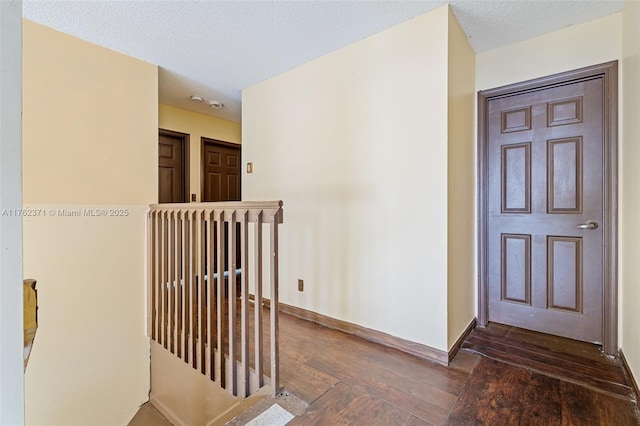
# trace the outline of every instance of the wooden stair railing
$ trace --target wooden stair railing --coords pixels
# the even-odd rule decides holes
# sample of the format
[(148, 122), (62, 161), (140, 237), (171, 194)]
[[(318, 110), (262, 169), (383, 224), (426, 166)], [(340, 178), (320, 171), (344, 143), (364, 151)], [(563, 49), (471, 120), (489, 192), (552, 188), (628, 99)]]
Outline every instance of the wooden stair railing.
[[(243, 202), (168, 204), (151, 205), (147, 217), (148, 301), (148, 334), (151, 339), (237, 397), (245, 398), (265, 386), (264, 356), (265, 338), (263, 327), (263, 286), (268, 285), (271, 306), (278, 306), (278, 225), (283, 222), (282, 201), (267, 202)], [(268, 381), (274, 395), (279, 392), (278, 309), (270, 309), (268, 316), (269, 357), (271, 364)], [(263, 230), (269, 228), (269, 252), (263, 249)], [(263, 265), (269, 265), (269, 280), (263, 280)], [(250, 307), (250, 283), (253, 288), (253, 308)], [(254, 319), (250, 325), (250, 308)]]

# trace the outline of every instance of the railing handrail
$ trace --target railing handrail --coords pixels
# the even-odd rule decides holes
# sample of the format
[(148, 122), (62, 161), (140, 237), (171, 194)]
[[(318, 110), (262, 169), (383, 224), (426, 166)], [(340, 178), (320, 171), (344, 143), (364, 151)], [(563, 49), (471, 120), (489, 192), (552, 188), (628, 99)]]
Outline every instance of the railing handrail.
[(258, 211), (262, 211), (275, 218), (279, 224), (283, 224), (283, 213), (282, 209), (283, 203), (280, 199), (273, 201), (240, 201), (218, 202), (181, 203), (150, 204), (148, 213), (159, 210), (186, 211), (208, 210), (241, 211), (247, 211), (251, 212)]
[(239, 201), (217, 202), (202, 202), (180, 203), (158, 203), (148, 205), (152, 209), (164, 209), (168, 208), (183, 209), (209, 209), (213, 208), (232, 209), (279, 209), (283, 206), (283, 202), (279, 199), (274, 201)]

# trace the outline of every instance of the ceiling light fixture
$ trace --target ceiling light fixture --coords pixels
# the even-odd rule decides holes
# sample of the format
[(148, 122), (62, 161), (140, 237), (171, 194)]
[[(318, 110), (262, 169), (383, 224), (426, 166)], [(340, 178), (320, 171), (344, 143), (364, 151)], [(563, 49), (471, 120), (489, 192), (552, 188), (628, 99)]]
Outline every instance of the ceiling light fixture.
[(224, 105), (222, 102), (213, 100), (215, 101), (209, 101), (209, 106), (215, 109), (221, 109), (225, 106)]
[(204, 98), (200, 96), (192, 95), (191, 98), (192, 101), (198, 103), (202, 103), (204, 100)]

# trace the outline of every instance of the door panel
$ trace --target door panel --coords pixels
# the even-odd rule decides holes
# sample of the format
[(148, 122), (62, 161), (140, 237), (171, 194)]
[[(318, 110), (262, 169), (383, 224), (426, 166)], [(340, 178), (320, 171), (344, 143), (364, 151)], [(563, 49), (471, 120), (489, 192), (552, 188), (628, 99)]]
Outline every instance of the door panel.
[(548, 244), (547, 248), (548, 270), (547, 285), (548, 303), (549, 309), (558, 309), (578, 313), (582, 313), (582, 287), (583, 283), (582, 274), (582, 238), (568, 237), (557, 237), (551, 236), (547, 238)]
[(603, 342), (603, 228), (589, 229), (575, 228), (592, 220), (602, 225), (604, 218), (604, 158), (603, 77), (550, 88), (488, 100), (488, 217), (487, 240), (488, 320), (591, 342)]
[(502, 268), (501, 275), (501, 299), (513, 302), (531, 305), (531, 235), (502, 234), (501, 255), (502, 256), (501, 263)]
[(504, 189), (502, 193), (502, 213), (530, 213), (531, 191), (531, 143), (524, 143), (522, 144), (514, 144), (502, 146), (501, 181)]
[(548, 176), (547, 182), (548, 186), (548, 200), (549, 204), (548, 213), (578, 213), (582, 212), (582, 163), (583, 159), (582, 152), (582, 137), (575, 137), (549, 141), (547, 158), (548, 162), (547, 166)]
[(206, 197), (202, 201), (223, 200), (225, 197), (222, 196), (222, 181), (220, 173), (211, 172), (206, 173), (205, 190)]

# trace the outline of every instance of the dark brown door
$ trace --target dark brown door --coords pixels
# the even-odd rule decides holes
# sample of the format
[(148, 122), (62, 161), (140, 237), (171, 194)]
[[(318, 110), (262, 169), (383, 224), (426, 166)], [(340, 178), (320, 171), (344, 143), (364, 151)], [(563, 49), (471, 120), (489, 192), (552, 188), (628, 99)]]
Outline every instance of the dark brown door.
[(202, 165), (203, 175), (202, 202), (237, 201), (241, 200), (241, 176), (240, 172), (241, 158), (241, 153), (240, 146), (204, 138), (202, 140)]
[(604, 150), (603, 77), (535, 91), (488, 100), (488, 222), (487, 237), (488, 259), (488, 320), (590, 342), (603, 342), (603, 266)]
[[(224, 142), (206, 138), (202, 138), (202, 202), (241, 201), (241, 175), (240, 171), (241, 159), (241, 149), (239, 145)], [(240, 224), (236, 226), (237, 237), (236, 242), (236, 266), (241, 268)], [(228, 270), (228, 224), (225, 224), (224, 242), (225, 252), (225, 270)], [(239, 279), (237, 283), (239, 287)]]
[(159, 180), (159, 203), (186, 202), (188, 193), (187, 180), (187, 147), (188, 135), (161, 130), (159, 134), (159, 172), (158, 176)]

